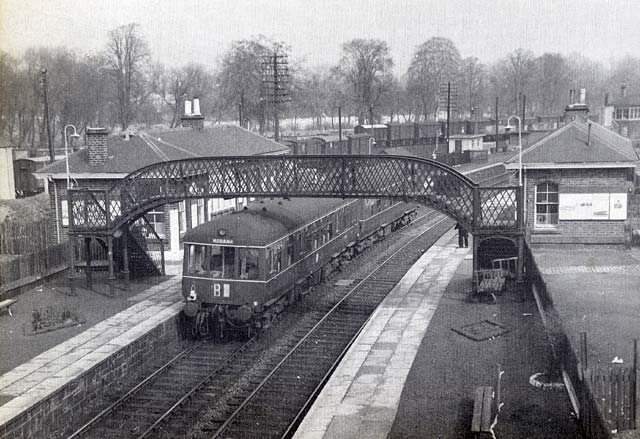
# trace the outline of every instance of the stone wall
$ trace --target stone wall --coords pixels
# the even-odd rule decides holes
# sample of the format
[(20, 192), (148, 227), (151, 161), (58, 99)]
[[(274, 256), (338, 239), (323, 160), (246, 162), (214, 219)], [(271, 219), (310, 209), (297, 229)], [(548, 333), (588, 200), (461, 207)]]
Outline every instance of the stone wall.
[(115, 393), (114, 386), (129, 374), (135, 373), (163, 354), (166, 346), (177, 341), (179, 337), (177, 326), (177, 314), (178, 313), (127, 345), (120, 348), (110, 356), (59, 389), (36, 405), (26, 410), (6, 424), (0, 426), (0, 437), (8, 439), (46, 438), (65, 437), (73, 432), (67, 429), (79, 426), (71, 424), (77, 423), (81, 416), (94, 416), (94, 403), (103, 399), (111, 392)]

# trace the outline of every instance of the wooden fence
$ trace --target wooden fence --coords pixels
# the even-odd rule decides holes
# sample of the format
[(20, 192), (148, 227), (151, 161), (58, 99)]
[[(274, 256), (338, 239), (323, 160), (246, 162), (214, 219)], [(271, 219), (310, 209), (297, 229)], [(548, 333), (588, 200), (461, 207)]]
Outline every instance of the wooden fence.
[(36, 252), (47, 248), (47, 220), (41, 220), (37, 222), (24, 224), (19, 223), (15, 223), (7, 219), (0, 224), (0, 254), (23, 255)]
[(604, 418), (611, 430), (616, 430), (619, 432), (626, 430), (630, 430), (635, 428), (635, 397), (634, 393), (636, 384), (636, 376), (635, 371), (631, 368), (617, 367), (605, 370), (595, 369), (594, 370), (588, 369), (585, 372), (585, 378), (592, 393), (602, 413)]
[(23, 282), (26, 283), (31, 279), (35, 280), (39, 277), (45, 276), (55, 271), (66, 268), (68, 264), (68, 241), (60, 244), (55, 245), (30, 253), (22, 255), (18, 255), (6, 261), (0, 263), (0, 292), (8, 290), (20, 286), (15, 284)]

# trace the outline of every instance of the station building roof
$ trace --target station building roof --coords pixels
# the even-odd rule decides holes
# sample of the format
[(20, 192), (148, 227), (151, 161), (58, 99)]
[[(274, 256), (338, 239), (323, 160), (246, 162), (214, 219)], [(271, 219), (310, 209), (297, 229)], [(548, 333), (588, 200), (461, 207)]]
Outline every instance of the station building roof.
[[(107, 141), (108, 157), (101, 166), (89, 166), (87, 147), (69, 155), (69, 167), (71, 176), (76, 179), (87, 178), (121, 178), (140, 168), (165, 161), (213, 156), (260, 155), (283, 154), (290, 152), (288, 147), (235, 125), (206, 128), (200, 131), (189, 128), (180, 128), (171, 130), (142, 132), (131, 136), (128, 140), (118, 136), (109, 137)], [(66, 178), (66, 166), (64, 158), (35, 172), (41, 178), (50, 174), (54, 179)]]
[[(522, 151), (522, 163), (525, 168), (533, 169), (537, 168), (596, 167), (635, 167), (639, 158), (630, 140), (592, 121), (586, 122), (575, 120), (544, 137), (527, 149)], [(517, 154), (507, 162), (507, 169), (517, 169), (519, 159)]]

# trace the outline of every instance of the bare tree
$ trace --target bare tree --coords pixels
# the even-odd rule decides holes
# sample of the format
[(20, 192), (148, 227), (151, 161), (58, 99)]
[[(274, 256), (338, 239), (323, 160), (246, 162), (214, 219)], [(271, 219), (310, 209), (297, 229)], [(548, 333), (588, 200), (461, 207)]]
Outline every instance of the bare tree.
[(570, 74), (569, 67), (564, 57), (560, 54), (546, 53), (535, 60), (536, 67), (534, 80), (536, 92), (535, 101), (538, 111), (547, 114), (559, 114), (562, 110), (564, 106), (566, 93), (569, 88)]
[(177, 126), (185, 96), (190, 97), (199, 97), (203, 108), (206, 108), (206, 104), (210, 104), (212, 92), (214, 85), (213, 77), (202, 64), (191, 63), (180, 68), (174, 68), (168, 71), (160, 64), (155, 65), (152, 70), (152, 86), (155, 92), (159, 95), (161, 99), (169, 108), (171, 112), (171, 121), (169, 124), (171, 128)]
[(149, 52), (147, 43), (138, 30), (139, 26), (135, 22), (116, 28), (109, 32), (107, 47), (105, 57), (107, 65), (111, 73), (115, 90), (115, 101), (119, 122), (123, 130), (126, 130), (134, 117), (136, 110), (136, 105), (141, 103), (145, 95), (144, 72), (149, 56)]
[(244, 120), (239, 122), (244, 125), (246, 121), (253, 119), (258, 121), (261, 126), (261, 132), (264, 121), (264, 113), (265, 109), (260, 99), (260, 92), (262, 81), (262, 75), (263, 63), (270, 52), (271, 42), (262, 35), (248, 40), (235, 41), (229, 50), (224, 55), (217, 78), (220, 91), (220, 96), (224, 106), (232, 115), (241, 112)]
[(389, 88), (391, 84), (393, 61), (389, 53), (389, 49), (385, 41), (374, 39), (354, 39), (343, 44), (341, 60), (335, 71), (348, 84), (351, 97), (358, 116), (359, 123), (363, 123), (367, 112), (373, 112), (381, 97)]
[(486, 73), (485, 66), (475, 57), (469, 57), (462, 60), (461, 73), (461, 97), (464, 108), (470, 112), (475, 109), (476, 114), (482, 115), (482, 110), (484, 106), (484, 95), (486, 83)]
[(446, 38), (438, 37), (433, 37), (417, 47), (415, 51), (407, 73), (409, 90), (419, 99), (425, 121), (436, 112), (438, 104), (438, 94), (440, 85), (447, 82), (455, 82), (458, 78), (461, 62), (460, 54), (452, 41)]
[(520, 48), (509, 54), (502, 62), (501, 67), (504, 72), (506, 81), (509, 88), (508, 92), (511, 98), (512, 111), (519, 112), (522, 95), (526, 93), (527, 89), (533, 77), (535, 70), (534, 54), (531, 51)]

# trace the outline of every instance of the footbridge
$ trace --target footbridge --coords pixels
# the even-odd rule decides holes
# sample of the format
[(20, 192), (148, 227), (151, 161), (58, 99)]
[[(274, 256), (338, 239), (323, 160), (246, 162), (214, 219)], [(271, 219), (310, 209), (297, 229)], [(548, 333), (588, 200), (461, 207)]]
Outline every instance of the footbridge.
[[(69, 191), (69, 235), (89, 237), (94, 236), (110, 237), (152, 208), (192, 198), (237, 197), (323, 197), (346, 198), (383, 198), (421, 203), (440, 211), (464, 226), (475, 236), (506, 236), (521, 241), (524, 232), (522, 188), (517, 186), (499, 187), (482, 187), (453, 168), (433, 160), (399, 156), (343, 155), (330, 156), (285, 155), (269, 156), (207, 157), (157, 163), (137, 170), (105, 190), (77, 188)], [(478, 258), (474, 244), (474, 261)]]

